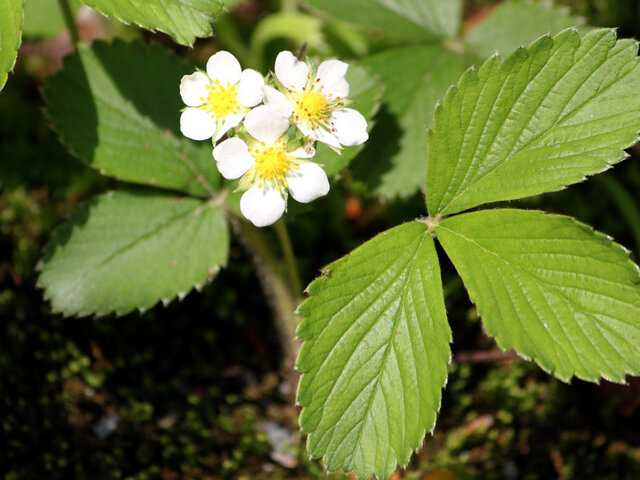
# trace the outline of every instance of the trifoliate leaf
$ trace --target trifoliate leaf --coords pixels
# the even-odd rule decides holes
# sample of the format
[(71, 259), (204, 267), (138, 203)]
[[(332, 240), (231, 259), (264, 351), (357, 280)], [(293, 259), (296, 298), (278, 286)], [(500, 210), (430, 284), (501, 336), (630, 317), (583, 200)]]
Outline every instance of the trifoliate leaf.
[(428, 167), (426, 188), (428, 207), (431, 215), (455, 213), (484, 203), (514, 199), (560, 189), (567, 185), (584, 180), (585, 176), (599, 172), (624, 159), (623, 149), (635, 143), (640, 126), (640, 72), (636, 42), (632, 40), (616, 40), (615, 31), (606, 29), (589, 32), (581, 39), (575, 30), (566, 30), (553, 38), (544, 36), (527, 49), (519, 48), (503, 62), (495, 55), (478, 70), (470, 69), (448, 93), (443, 104), (436, 109), (433, 131), (429, 131)]
[(470, 53), (483, 60), (487, 58), (496, 52), (507, 54), (518, 47), (529, 44), (541, 36), (548, 34), (555, 34), (567, 28), (583, 24), (583, 19), (569, 15), (566, 11), (547, 3), (533, 2), (526, 0), (514, 0), (501, 3), (486, 17), (472, 28), (463, 38), (465, 52)]
[(83, 3), (98, 10), (105, 15), (113, 16), (126, 23), (134, 23), (144, 28), (152, 30), (159, 30), (172, 36), (175, 41), (184, 45), (192, 45), (196, 37), (206, 37), (212, 34), (211, 23), (222, 8), (223, 4), (222, 0), (79, 0)]
[(625, 381), (625, 374), (639, 375), (640, 369), (640, 277), (637, 267), (629, 260), (627, 252), (608, 238), (569, 217), (545, 214), (538, 211), (504, 209), (478, 211), (444, 219), (436, 229), (438, 238), (461, 276), (471, 299), (477, 306), (487, 332), (494, 337), (503, 349), (513, 348), (526, 358), (532, 358), (544, 369), (566, 382), (574, 375), (582, 379), (596, 381), (600, 377), (619, 382)]
[[(346, 78), (350, 86), (349, 99), (354, 102), (348, 106), (358, 111), (366, 118), (369, 128), (371, 128), (373, 117), (380, 106), (380, 100), (383, 92), (383, 88), (371, 71), (353, 64), (347, 73)], [(362, 145), (343, 148), (339, 155), (325, 144), (318, 142), (316, 144), (316, 154), (313, 158), (314, 162), (323, 165), (326, 174), (331, 177), (336, 174), (346, 166), (362, 148)]]
[(184, 107), (179, 95), (180, 80), (183, 75), (192, 73), (193, 69), (181, 63), (179, 59), (159, 47), (150, 47), (137, 43), (127, 44), (118, 41), (113, 44), (95, 43), (91, 47), (79, 44), (77, 53), (67, 58), (62, 71), (47, 79), (44, 95), (47, 103), (47, 112), (63, 142), (74, 154), (104, 174), (128, 181), (183, 191), (190, 194), (208, 196), (219, 183), (220, 178), (211, 155), (211, 142), (196, 143), (183, 137), (179, 130), (180, 109)]
[(382, 107), (374, 120), (375, 124), (369, 140), (361, 154), (355, 159), (352, 166), (356, 177), (364, 180), (372, 191), (388, 198), (400, 195), (408, 195), (416, 192), (423, 187), (426, 175), (427, 138), (425, 132), (431, 123), (436, 102), (445, 94), (448, 87), (458, 79), (463, 70), (462, 62), (456, 54), (440, 46), (415, 46), (392, 49), (363, 59), (360, 64), (370, 69), (384, 87)]
[(39, 282), (52, 304), (53, 310), (68, 315), (104, 315), (112, 312), (124, 314), (135, 309), (146, 310), (159, 301), (167, 303), (177, 296), (181, 298), (195, 286), (199, 287), (212, 278), (221, 266), (226, 263), (229, 239), (224, 215), (220, 206), (195, 199), (148, 193), (120, 191), (99, 196), (72, 214), (69, 222), (58, 228), (47, 246), (39, 267), (41, 271)]
[(13, 68), (16, 60), (17, 54), (21, 41), (21, 28), (24, 16), (24, 0), (0, 0), (0, 90), (3, 88), (7, 80), (8, 74)]
[(304, 0), (309, 6), (326, 13), (337, 19), (400, 36), (417, 39), (430, 39), (455, 36), (458, 30), (461, 16), (462, 0), (347, 0)]
[(309, 298), (298, 308), (303, 319), (296, 332), (304, 342), (296, 366), (303, 374), (299, 384), (298, 401), (303, 407), (300, 420), (302, 428), (309, 433), (308, 450), (313, 457), (322, 456), (330, 471), (341, 468), (346, 471), (353, 470), (360, 479), (368, 479), (373, 473), (381, 479), (389, 479), (398, 464), (406, 465), (412, 451), (421, 446), (425, 433), (433, 428), (450, 359), (451, 334), (446, 318), (439, 265), (432, 238), (424, 223), (413, 222), (398, 226), (379, 235), (328, 267), (308, 288)]

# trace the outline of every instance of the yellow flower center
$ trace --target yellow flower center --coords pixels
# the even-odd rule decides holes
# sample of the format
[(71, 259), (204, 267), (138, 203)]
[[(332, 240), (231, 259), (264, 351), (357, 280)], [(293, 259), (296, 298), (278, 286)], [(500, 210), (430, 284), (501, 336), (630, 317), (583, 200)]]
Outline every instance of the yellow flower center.
[(255, 164), (255, 168), (257, 176), (261, 181), (274, 183), (279, 189), (280, 183), (287, 187), (287, 182), (283, 179), (291, 167), (292, 169), (291, 161), (285, 150), (286, 144), (282, 140), (278, 140), (275, 144), (270, 147), (256, 150), (254, 154)]
[(231, 86), (227, 83), (226, 87), (220, 85), (217, 79), (214, 84), (207, 86), (209, 92), (205, 102), (204, 108), (214, 117), (222, 118), (225, 117), (236, 110), (238, 106), (237, 96), (238, 90), (238, 84)]
[(294, 112), (294, 116), (299, 120), (305, 123), (313, 125), (314, 124), (323, 123), (327, 117), (327, 101), (325, 97), (320, 91), (311, 90), (301, 92), (296, 100), (296, 106)]

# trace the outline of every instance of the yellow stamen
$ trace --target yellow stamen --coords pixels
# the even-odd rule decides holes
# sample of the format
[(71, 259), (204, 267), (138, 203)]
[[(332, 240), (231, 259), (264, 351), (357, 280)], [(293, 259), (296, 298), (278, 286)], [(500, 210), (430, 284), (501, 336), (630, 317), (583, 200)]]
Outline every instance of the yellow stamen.
[(296, 101), (296, 106), (294, 112), (295, 117), (305, 123), (312, 125), (324, 122), (327, 118), (327, 101), (324, 95), (321, 91), (311, 90), (300, 93)]
[(237, 96), (238, 90), (238, 84), (226, 88), (218, 85), (220, 81), (216, 80), (214, 85), (207, 87), (209, 91), (204, 107), (207, 111), (211, 113), (212, 117), (223, 118), (236, 110), (238, 106)]
[(255, 166), (257, 177), (267, 182), (271, 182), (277, 185), (283, 181), (288, 170), (292, 167), (291, 162), (285, 150), (285, 144), (282, 142), (277, 142), (270, 147), (258, 151), (254, 154), (255, 162)]

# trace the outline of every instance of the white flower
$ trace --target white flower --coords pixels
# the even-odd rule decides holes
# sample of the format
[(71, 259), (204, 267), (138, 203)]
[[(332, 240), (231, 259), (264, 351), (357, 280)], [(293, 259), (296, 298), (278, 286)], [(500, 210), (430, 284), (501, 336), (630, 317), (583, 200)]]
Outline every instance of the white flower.
[(250, 111), (243, 122), (251, 138), (246, 142), (238, 137), (229, 138), (216, 146), (213, 151), (213, 156), (217, 163), (218, 170), (226, 179), (236, 179), (242, 177), (239, 188), (246, 190), (241, 199), (240, 206), (243, 215), (255, 225), (261, 227), (273, 224), (281, 217), (286, 208), (287, 190), (296, 201), (303, 203), (307, 203), (328, 193), (330, 186), (324, 170), (317, 164), (306, 160), (315, 154), (314, 149), (300, 148), (289, 152), (286, 135), (290, 122), (272, 107), (261, 105)]
[(230, 129), (237, 126), (242, 120), (250, 108), (260, 103), (263, 98), (262, 88), (264, 84), (264, 78), (259, 73), (251, 69), (242, 70), (238, 61), (230, 52), (220, 51), (209, 58), (206, 67), (206, 74), (202, 72), (196, 72), (190, 75), (183, 76), (180, 85), (180, 94), (187, 107), (182, 113), (180, 120), (180, 129), (186, 137), (196, 140), (204, 140), (213, 137), (216, 142)]
[(264, 102), (280, 111), (287, 118), (293, 116), (293, 122), (303, 133), (312, 139), (325, 143), (336, 149), (361, 144), (368, 139), (366, 119), (356, 110), (344, 107), (345, 99), (349, 92), (349, 86), (345, 78), (349, 65), (338, 60), (328, 60), (321, 63), (313, 77), (310, 73), (309, 67), (306, 63), (299, 61), (289, 50), (278, 53), (275, 64), (275, 76), (286, 90), (286, 94), (268, 86), (264, 86)]

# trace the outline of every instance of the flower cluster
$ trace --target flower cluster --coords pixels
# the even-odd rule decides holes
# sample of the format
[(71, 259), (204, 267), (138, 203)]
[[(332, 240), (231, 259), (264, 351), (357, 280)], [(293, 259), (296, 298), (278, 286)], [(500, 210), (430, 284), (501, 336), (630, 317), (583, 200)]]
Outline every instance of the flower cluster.
[(239, 179), (238, 189), (244, 191), (240, 203), (242, 214), (255, 225), (260, 227), (273, 224), (284, 214), (289, 193), (297, 202), (307, 203), (328, 193), (330, 187), (327, 177), (321, 166), (311, 160), (315, 153), (315, 141), (325, 143), (338, 152), (345, 146), (359, 145), (368, 139), (366, 119), (358, 112), (348, 107), (349, 86), (345, 78), (349, 65), (338, 60), (328, 60), (321, 63), (316, 70), (310, 62), (299, 61), (290, 51), (280, 52), (276, 58), (274, 74), (266, 79), (253, 69), (242, 69), (237, 59), (230, 52), (220, 51), (207, 60), (206, 72), (198, 71), (181, 79), (180, 94), (187, 107), (183, 110), (180, 120), (181, 131), (186, 137), (196, 140), (213, 139), (213, 157), (222, 176), (228, 179)]

